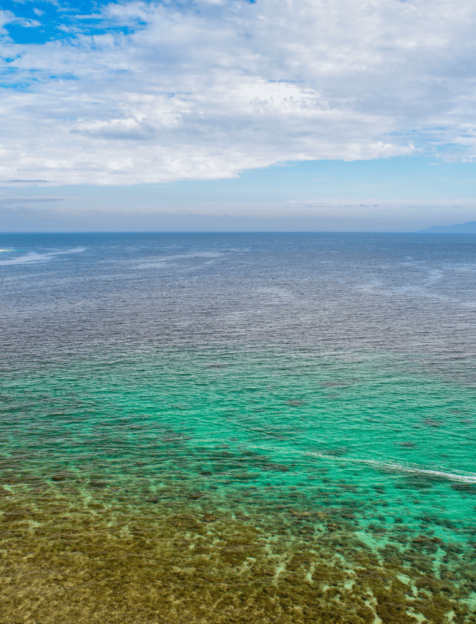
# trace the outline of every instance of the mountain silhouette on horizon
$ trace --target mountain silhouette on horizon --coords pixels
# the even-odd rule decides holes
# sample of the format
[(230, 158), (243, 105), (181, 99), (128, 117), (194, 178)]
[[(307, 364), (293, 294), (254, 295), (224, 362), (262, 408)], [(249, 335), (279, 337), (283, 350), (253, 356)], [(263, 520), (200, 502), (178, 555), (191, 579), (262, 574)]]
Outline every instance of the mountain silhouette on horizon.
[(472, 233), (476, 234), (476, 221), (471, 221), (471, 222), (460, 224), (444, 226), (445, 225), (433, 226), (420, 231), (426, 233)]

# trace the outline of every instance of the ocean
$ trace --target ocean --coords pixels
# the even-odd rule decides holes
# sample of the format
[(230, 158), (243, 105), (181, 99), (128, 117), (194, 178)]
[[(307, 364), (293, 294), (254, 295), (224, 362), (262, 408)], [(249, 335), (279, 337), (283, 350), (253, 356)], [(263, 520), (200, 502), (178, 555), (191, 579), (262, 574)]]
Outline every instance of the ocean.
[(336, 233), (136, 234), (26, 234), (0, 236), (0, 399), (0, 610), (4, 622), (18, 624), (114, 623), (155, 624), (259, 623), (407, 624), (476, 622), (476, 236), (460, 234), (342, 234)]

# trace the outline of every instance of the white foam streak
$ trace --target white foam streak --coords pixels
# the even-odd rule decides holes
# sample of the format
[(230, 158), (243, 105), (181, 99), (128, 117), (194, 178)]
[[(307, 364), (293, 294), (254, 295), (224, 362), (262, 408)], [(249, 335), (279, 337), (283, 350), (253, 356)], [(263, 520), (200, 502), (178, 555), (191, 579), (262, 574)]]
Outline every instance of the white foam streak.
[(160, 269), (165, 268), (169, 266), (173, 266), (173, 264), (171, 263), (163, 262), (159, 261), (157, 262), (145, 263), (137, 265), (136, 269), (146, 269), (153, 268)]
[(203, 252), (194, 252), (183, 254), (176, 254), (159, 257), (150, 262), (145, 262), (138, 264), (136, 268), (140, 269), (157, 268), (161, 269), (170, 266), (175, 266), (176, 263), (170, 263), (169, 260), (176, 260), (198, 258), (209, 258), (214, 259), (222, 256), (223, 254), (219, 252), (209, 251), (205, 251)]
[(444, 478), (455, 481), (469, 483), (476, 483), (476, 473), (471, 473), (461, 474), (448, 472), (437, 470), (420, 468), (413, 466), (407, 466), (398, 462), (389, 462), (367, 459), (349, 458), (332, 456), (321, 453), (291, 449), (285, 449), (278, 447), (252, 445), (249, 447), (257, 449), (277, 451), (286, 454), (298, 454), (308, 456), (317, 457), (328, 460), (347, 463), (355, 463), (362, 464), (389, 471), (411, 474), (434, 476)]
[(312, 455), (334, 460), (351, 462), (352, 463), (359, 463), (391, 471), (441, 477), (450, 480), (471, 483), (476, 483), (476, 474), (470, 473), (466, 475), (428, 469), (424, 469), (403, 465), (397, 462), (385, 462), (374, 460), (343, 458), (338, 458), (316, 453), (309, 453)]
[(80, 253), (85, 251), (86, 247), (78, 247), (67, 250), (42, 253), (42, 254), (35, 252), (30, 252), (21, 256), (7, 260), (0, 261), (0, 265), (4, 266), (9, 265), (34, 264), (48, 261), (55, 256), (76, 253)]

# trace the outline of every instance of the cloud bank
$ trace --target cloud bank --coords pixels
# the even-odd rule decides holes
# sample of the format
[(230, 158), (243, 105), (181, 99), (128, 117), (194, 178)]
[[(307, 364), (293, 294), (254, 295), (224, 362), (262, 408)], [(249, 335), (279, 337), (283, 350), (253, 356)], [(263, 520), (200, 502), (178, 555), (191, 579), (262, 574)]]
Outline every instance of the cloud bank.
[[(260, 0), (256, 2), (203, 0), (180, 3), (129, 2), (106, 4), (93, 15), (79, 15), (68, 25), (68, 36), (41, 44), (15, 43), (5, 26), (20, 19), (11, 11), (0, 12), (1, 100), (0, 181), (38, 179), (54, 184), (106, 184), (116, 185), (234, 177), (241, 171), (288, 161), (315, 159), (358, 160), (427, 153), (450, 160), (472, 161), (476, 156), (476, 123), (473, 115), (476, 102), (476, 4), (441, 0)], [(90, 23), (100, 24), (100, 30), (91, 35)], [(33, 29), (37, 25), (31, 21), (22, 25)]]

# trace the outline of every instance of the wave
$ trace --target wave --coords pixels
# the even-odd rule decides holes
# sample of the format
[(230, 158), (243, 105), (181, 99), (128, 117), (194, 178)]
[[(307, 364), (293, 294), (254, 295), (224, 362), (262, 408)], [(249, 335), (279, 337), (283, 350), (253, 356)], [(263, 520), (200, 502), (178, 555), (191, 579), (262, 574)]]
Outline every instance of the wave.
[(4, 266), (9, 265), (30, 264), (34, 264), (48, 261), (52, 258), (59, 255), (64, 255), (83, 252), (87, 249), (84, 247), (77, 247), (68, 250), (47, 252), (43, 253), (31, 252), (21, 256), (6, 260), (1, 260), (0, 265)]
[(294, 449), (286, 449), (279, 447), (273, 447), (257, 445), (250, 445), (250, 448), (278, 451), (285, 454), (297, 454), (312, 457), (317, 457), (328, 460), (346, 463), (355, 463), (362, 464), (374, 467), (378, 469), (395, 472), (424, 475), (431, 477), (437, 477), (444, 478), (449, 480), (476, 484), (476, 473), (470, 473), (463, 474), (443, 471), (442, 470), (428, 469), (405, 465), (398, 462), (390, 461), (383, 461), (368, 459), (349, 458), (308, 451), (301, 451)]
[(156, 261), (158, 262), (152, 262), (139, 264), (135, 267), (138, 269), (161, 268), (165, 268), (169, 266), (173, 266), (173, 263), (171, 263), (160, 261)]
[(363, 464), (390, 471), (401, 472), (405, 473), (439, 477), (455, 481), (470, 483), (476, 483), (476, 474), (472, 473), (464, 475), (465, 474), (452, 473), (438, 470), (418, 468), (410, 466), (406, 466), (397, 462), (386, 462), (375, 460), (338, 458), (314, 453), (312, 455), (317, 455), (326, 459), (331, 459)]
[(221, 252), (209, 251), (204, 251), (200, 252), (191, 252), (183, 254), (178, 254), (165, 256), (164, 258), (168, 260), (171, 259), (185, 259), (198, 257), (211, 258), (216, 258), (220, 257), (225, 254)]
[(170, 260), (177, 260), (197, 258), (209, 258), (211, 259), (221, 257), (224, 253), (209, 251), (205, 251), (203, 252), (193, 252), (182, 254), (165, 255), (147, 259), (147, 260), (136, 265), (136, 269), (163, 268), (170, 266), (176, 266), (176, 262), (170, 262)]

